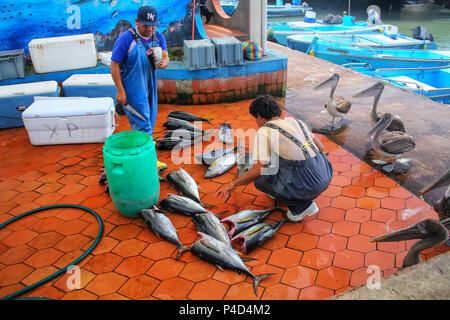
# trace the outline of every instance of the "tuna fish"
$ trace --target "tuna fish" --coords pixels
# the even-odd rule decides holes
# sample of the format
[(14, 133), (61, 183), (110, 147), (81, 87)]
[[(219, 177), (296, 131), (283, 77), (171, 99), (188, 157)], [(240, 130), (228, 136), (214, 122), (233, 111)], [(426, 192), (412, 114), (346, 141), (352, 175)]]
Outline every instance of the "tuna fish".
[(231, 240), (232, 243), (241, 243), (241, 249), (244, 253), (248, 253), (272, 238), (279, 229), (287, 220), (283, 218), (283, 220), (276, 222), (272, 223), (268, 223), (262, 222), (255, 225), (243, 231), (239, 234), (233, 237)]
[(179, 128), (181, 129), (170, 130), (166, 132), (164, 138), (176, 137), (180, 137), (184, 139), (192, 139), (197, 138), (202, 136), (202, 132), (197, 130), (198, 131), (186, 130), (188, 129)]
[(274, 273), (264, 274), (257, 276), (250, 271), (249, 270), (240, 257), (229, 245), (206, 234), (201, 232), (198, 232), (201, 238), (193, 244), (191, 248), (182, 250), (189, 250), (202, 259), (214, 264), (219, 268), (225, 268), (249, 275), (253, 280), (253, 286), (255, 295), (257, 296), (257, 291), (260, 281), (270, 276), (274, 275)]
[(222, 223), (227, 226), (229, 230), (228, 233), (229, 236), (232, 237), (240, 233), (244, 230), (250, 227), (263, 221), (268, 215), (274, 211), (278, 210), (283, 211), (280, 207), (275, 207), (268, 210), (245, 210), (232, 215), (226, 218), (221, 220)]
[(219, 129), (218, 138), (220, 142), (228, 144), (234, 144), (234, 141), (230, 124), (226, 123), (221, 123)]
[(202, 138), (190, 139), (184, 139), (181, 137), (172, 136), (170, 137), (164, 138), (158, 141), (157, 148), (159, 150), (171, 150), (175, 148), (182, 149), (190, 146), (197, 143), (202, 142)]
[(202, 133), (203, 136), (204, 132), (199, 128), (190, 122), (185, 120), (174, 118), (168, 118), (168, 120), (162, 125), (165, 127), (170, 130), (183, 129), (194, 131), (198, 131)]
[(211, 178), (216, 177), (224, 173), (234, 167), (237, 161), (237, 154), (233, 152), (230, 152), (220, 157), (213, 163), (208, 167), (204, 175), (204, 178)]
[(228, 235), (225, 227), (220, 221), (214, 213), (209, 212), (205, 213), (195, 214), (192, 219), (198, 230), (203, 233), (207, 234), (217, 239), (230, 245), (231, 247), (230, 239)]
[(171, 111), (168, 116), (168, 117), (175, 118), (188, 121), (207, 121), (205, 122), (212, 123), (209, 121), (213, 119), (208, 119), (196, 116), (190, 113), (182, 111)]
[(205, 208), (195, 201), (189, 198), (182, 196), (170, 194), (168, 197), (160, 201), (159, 205), (173, 212), (191, 216), (196, 215), (194, 214), (209, 212)]
[(241, 176), (250, 169), (253, 165), (253, 154), (251, 153), (245, 153), (238, 161), (238, 176)]
[(168, 217), (161, 211), (155, 206), (151, 209), (143, 209), (139, 212), (144, 221), (147, 226), (155, 233), (160, 237), (178, 246), (179, 250), (177, 258), (188, 248), (183, 246), (180, 242), (175, 228)]
[(185, 196), (190, 198), (201, 204), (202, 204), (200, 198), (198, 187), (194, 179), (182, 168), (177, 171), (172, 171), (166, 175), (166, 180), (170, 183), (180, 192)]
[(216, 161), (219, 158), (227, 153), (233, 152), (237, 150), (237, 146), (233, 148), (221, 148), (215, 149), (211, 151), (196, 155), (197, 160), (203, 163), (203, 164), (210, 165)]

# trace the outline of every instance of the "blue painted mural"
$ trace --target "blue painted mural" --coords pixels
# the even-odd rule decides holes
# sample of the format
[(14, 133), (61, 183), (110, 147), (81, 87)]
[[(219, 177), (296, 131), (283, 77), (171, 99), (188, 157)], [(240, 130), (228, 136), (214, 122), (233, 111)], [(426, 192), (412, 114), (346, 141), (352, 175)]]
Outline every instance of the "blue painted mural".
[(32, 39), (63, 36), (88, 33), (94, 33), (98, 50), (110, 51), (116, 38), (121, 32), (135, 25), (135, 20), (138, 8), (143, 5), (151, 5), (157, 9), (161, 22), (157, 29), (164, 34), (169, 46), (177, 46), (182, 45), (182, 40), (189, 38), (192, 29), (192, 0), (18, 0), (1, 0), (0, 5), (0, 51), (6, 50), (25, 49), (28, 53), (28, 44)]

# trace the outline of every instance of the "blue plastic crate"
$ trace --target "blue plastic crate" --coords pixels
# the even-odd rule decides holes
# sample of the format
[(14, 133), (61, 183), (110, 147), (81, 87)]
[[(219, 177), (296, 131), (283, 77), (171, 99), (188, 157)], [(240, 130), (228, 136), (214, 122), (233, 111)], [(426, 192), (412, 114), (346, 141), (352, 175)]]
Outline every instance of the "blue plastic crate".
[(203, 39), (199, 40), (184, 40), (184, 46), (183, 61), (187, 69), (190, 70), (208, 69), (217, 68), (214, 45), (207, 39)]
[(232, 37), (226, 37), (222, 38), (212, 38), (210, 43), (214, 44), (217, 61), (217, 65), (220, 66), (243, 65), (244, 61), (242, 47), (242, 42), (237, 39), (238, 38)]

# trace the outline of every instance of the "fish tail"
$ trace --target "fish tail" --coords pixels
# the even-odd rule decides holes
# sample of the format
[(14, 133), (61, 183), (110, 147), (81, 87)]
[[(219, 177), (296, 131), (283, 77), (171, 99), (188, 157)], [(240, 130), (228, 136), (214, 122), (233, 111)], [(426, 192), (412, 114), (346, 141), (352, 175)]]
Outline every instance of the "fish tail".
[(275, 273), (266, 273), (268, 274), (264, 274), (257, 276), (253, 276), (253, 286), (255, 295), (258, 296), (257, 292), (258, 290), (258, 286), (260, 282), (261, 281), (266, 278), (270, 276), (275, 275)]
[(177, 259), (179, 259), (182, 254), (186, 251), (190, 251), (191, 249), (191, 247), (184, 246), (180, 246), (179, 249), (177, 256)]

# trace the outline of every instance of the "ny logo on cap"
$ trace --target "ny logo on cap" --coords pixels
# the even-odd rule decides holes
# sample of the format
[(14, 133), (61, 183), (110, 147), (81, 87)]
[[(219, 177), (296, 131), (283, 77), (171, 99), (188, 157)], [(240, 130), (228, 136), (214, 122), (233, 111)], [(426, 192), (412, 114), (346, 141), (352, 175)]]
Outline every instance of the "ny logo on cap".
[(155, 15), (153, 13), (149, 12), (147, 14), (147, 19), (153, 21), (154, 21)]

